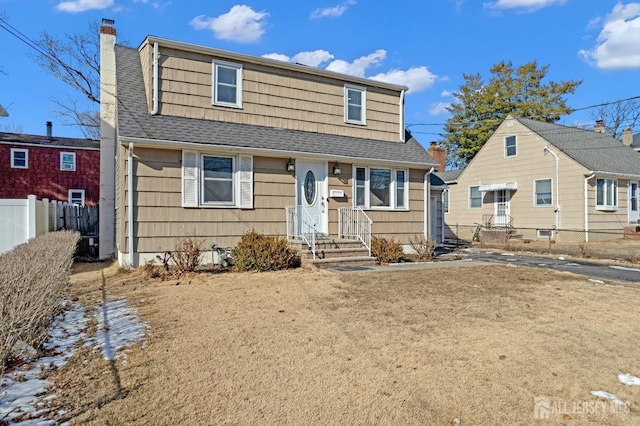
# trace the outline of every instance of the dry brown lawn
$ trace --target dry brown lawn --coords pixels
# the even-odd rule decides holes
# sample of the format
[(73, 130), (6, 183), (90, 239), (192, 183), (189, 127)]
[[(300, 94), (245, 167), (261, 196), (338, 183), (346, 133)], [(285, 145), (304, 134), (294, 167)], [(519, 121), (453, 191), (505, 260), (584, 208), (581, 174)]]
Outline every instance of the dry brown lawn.
[[(570, 413), (551, 413), (550, 420), (539, 420), (540, 424), (640, 424), (640, 388), (619, 384), (618, 373), (640, 374), (640, 286), (601, 286), (578, 276), (528, 268), (491, 266), (380, 273), (338, 274), (308, 269), (271, 273), (202, 274), (169, 281), (148, 280), (139, 272), (121, 273), (114, 267), (98, 270), (96, 265), (79, 265), (72, 279), (73, 290), (85, 304), (94, 304), (101, 296), (101, 273), (105, 275), (105, 292), (109, 298), (126, 298), (152, 326), (147, 346), (133, 348), (125, 359), (111, 364), (85, 349), (66, 367), (51, 375), (59, 387), (56, 392), (72, 423), (173, 425), (228, 424), (453, 424), (457, 417), (461, 425), (498, 424), (534, 424), (534, 397), (548, 396), (552, 407), (566, 408)], [(631, 412), (614, 414), (594, 402), (605, 402), (589, 394), (592, 389), (615, 393), (628, 404)], [(599, 413), (574, 413), (574, 403), (580, 408), (599, 407)]]

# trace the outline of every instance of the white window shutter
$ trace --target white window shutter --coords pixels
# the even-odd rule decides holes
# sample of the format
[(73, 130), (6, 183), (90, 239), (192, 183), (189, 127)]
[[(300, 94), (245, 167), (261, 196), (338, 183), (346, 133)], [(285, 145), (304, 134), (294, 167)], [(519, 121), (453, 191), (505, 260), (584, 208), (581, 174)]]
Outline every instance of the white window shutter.
[(249, 155), (239, 155), (238, 164), (238, 208), (250, 209), (253, 208), (253, 157)]
[(182, 207), (198, 207), (198, 177), (199, 173), (198, 154), (196, 151), (188, 151), (184, 150), (182, 153)]

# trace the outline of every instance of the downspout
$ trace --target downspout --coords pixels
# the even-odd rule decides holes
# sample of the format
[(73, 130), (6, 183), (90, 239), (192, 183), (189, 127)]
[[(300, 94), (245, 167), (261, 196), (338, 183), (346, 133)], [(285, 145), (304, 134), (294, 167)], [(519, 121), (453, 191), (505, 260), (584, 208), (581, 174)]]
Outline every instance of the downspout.
[(133, 195), (134, 187), (133, 180), (134, 182), (133, 171), (133, 152), (134, 146), (133, 142), (130, 142), (128, 152), (128, 162), (127, 166), (128, 178), (128, 223), (129, 245), (129, 259), (130, 267), (134, 267), (134, 244), (134, 212), (133, 202), (134, 198)]
[(584, 220), (585, 238), (585, 242), (588, 242), (589, 236), (588, 231), (589, 227), (588, 210), (588, 181), (596, 176), (593, 172), (592, 174), (586, 177), (584, 181)]
[(399, 134), (400, 140), (401, 142), (405, 142), (405, 115), (404, 106), (405, 92), (404, 88), (401, 92), (400, 96), (399, 107), (399, 115), (400, 119), (399, 128)]
[(425, 204), (425, 209), (426, 221), (425, 219), (426, 228), (424, 233), (426, 238), (431, 237), (431, 203), (430, 201), (431, 197), (431, 193), (430, 176), (436, 168), (432, 167), (425, 175), (425, 191), (426, 195)]
[(159, 46), (158, 42), (154, 42), (153, 53), (153, 107), (150, 115), (156, 115), (158, 112), (158, 95), (159, 89), (158, 91), (159, 84), (158, 80), (159, 72), (159, 63), (158, 59), (159, 55)]
[(555, 208), (556, 220), (556, 230), (560, 230), (560, 212), (559, 199), (560, 201), (559, 194), (559, 159), (557, 155), (547, 147), (545, 147), (544, 150), (554, 156), (556, 163), (556, 204)]

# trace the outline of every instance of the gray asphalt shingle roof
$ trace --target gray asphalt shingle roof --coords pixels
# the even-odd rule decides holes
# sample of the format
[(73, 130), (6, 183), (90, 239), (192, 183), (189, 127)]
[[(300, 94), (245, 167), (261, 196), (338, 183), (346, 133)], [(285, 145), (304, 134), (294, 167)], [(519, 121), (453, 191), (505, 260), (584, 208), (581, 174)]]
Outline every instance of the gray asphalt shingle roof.
[(452, 170), (441, 172), (437, 172), (436, 174), (446, 183), (452, 182), (456, 180), (458, 180), (457, 179), (464, 169), (460, 169), (458, 170)]
[(541, 122), (514, 116), (513, 118), (549, 142), (558, 149), (591, 171), (597, 171), (628, 175), (640, 175), (640, 154), (612, 137), (594, 131)]
[(51, 138), (41, 135), (22, 134), (12, 133), (0, 133), (0, 142), (6, 143), (25, 144), (33, 144), (45, 146), (66, 147), (80, 149), (100, 149), (100, 142), (92, 139), (71, 138), (54, 136)]
[(148, 110), (140, 59), (137, 49), (116, 45), (116, 68), (118, 107), (118, 129), (120, 137), (164, 140), (256, 149), (275, 150), (354, 158), (366, 158), (385, 161), (423, 164), (425, 169), (438, 164), (421, 145), (407, 132), (406, 143), (401, 143), (274, 128), (217, 121), (161, 115), (149, 115)]

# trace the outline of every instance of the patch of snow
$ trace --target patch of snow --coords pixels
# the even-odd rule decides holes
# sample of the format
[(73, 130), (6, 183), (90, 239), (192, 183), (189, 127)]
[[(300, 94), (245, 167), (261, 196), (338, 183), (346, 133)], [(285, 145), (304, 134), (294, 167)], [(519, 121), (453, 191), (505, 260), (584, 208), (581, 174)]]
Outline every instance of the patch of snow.
[(618, 378), (620, 382), (626, 385), (631, 385), (640, 386), (640, 378), (637, 377), (630, 374), (620, 374), (619, 373)]
[(515, 254), (511, 253), (503, 253), (500, 255), (505, 256), (515, 256)]
[(580, 264), (569, 262), (571, 263), (564, 264), (567, 266), (581, 266)]
[(94, 349), (102, 349), (103, 358), (107, 360), (112, 360), (122, 354), (115, 354), (122, 349), (142, 339), (149, 325), (140, 321), (135, 308), (126, 307), (126, 300), (115, 300), (117, 301), (105, 302), (97, 309), (96, 316), (98, 320), (98, 330), (92, 339), (94, 343)]
[(588, 279), (589, 282), (592, 282), (596, 284), (597, 285), (604, 285), (605, 283), (604, 281), (597, 279)]
[(625, 267), (619, 266), (614, 266), (610, 265), (609, 268), (628, 271), (640, 272), (640, 269), (634, 268)]
[(626, 404), (621, 400), (620, 400), (618, 396), (614, 394), (600, 390), (596, 390), (598, 391), (591, 391), (590, 393), (595, 396), (606, 399), (610, 400), (616, 404), (626, 406)]
[(558, 260), (564, 260), (566, 259), (562, 256), (560, 256), (559, 255)]

